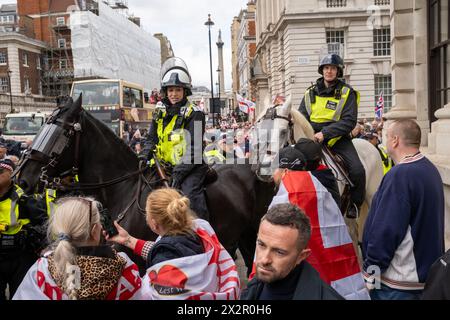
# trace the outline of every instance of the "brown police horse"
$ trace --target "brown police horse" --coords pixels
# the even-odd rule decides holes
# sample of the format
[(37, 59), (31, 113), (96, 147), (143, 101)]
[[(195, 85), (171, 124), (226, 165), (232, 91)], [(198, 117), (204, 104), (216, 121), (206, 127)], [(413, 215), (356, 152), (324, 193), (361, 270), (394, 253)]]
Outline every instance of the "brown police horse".
[[(153, 241), (157, 236), (146, 226), (145, 213), (145, 204), (148, 193), (158, 186), (158, 180), (148, 168), (140, 170), (138, 160), (133, 151), (102, 122), (96, 119), (82, 108), (81, 97), (75, 103), (70, 99), (65, 105), (58, 107), (35, 138), (31, 147), (21, 161), (17, 178), (18, 184), (30, 195), (45, 186), (51, 186), (95, 197), (108, 209), (113, 219), (118, 219), (121, 225), (137, 238)], [(274, 194), (274, 187), (272, 183), (259, 180), (248, 164), (238, 165), (217, 165), (218, 180), (205, 187), (210, 215), (210, 222), (224, 247), (232, 254), (239, 248), (248, 268), (252, 264), (259, 221), (266, 211)], [(78, 174), (79, 182), (64, 186), (60, 181), (64, 176)], [(126, 249), (129, 255), (142, 266), (143, 262)]]

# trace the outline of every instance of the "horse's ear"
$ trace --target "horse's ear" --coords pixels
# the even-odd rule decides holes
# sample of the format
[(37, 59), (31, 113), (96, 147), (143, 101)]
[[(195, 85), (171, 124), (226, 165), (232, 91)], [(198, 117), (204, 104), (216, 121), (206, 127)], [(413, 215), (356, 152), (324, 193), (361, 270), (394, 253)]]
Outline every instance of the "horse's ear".
[(80, 93), (79, 97), (77, 99), (73, 104), (73, 108), (75, 108), (79, 110), (80, 112), (82, 108), (82, 93)]
[(69, 107), (68, 120), (70, 121), (74, 121), (79, 118), (78, 117), (82, 109), (82, 97), (81, 93), (80, 96), (74, 102), (71, 98), (67, 105)]
[(291, 111), (292, 105), (292, 99), (290, 94), (286, 99), (283, 105), (283, 109), (287, 111), (286, 112), (288, 115)]

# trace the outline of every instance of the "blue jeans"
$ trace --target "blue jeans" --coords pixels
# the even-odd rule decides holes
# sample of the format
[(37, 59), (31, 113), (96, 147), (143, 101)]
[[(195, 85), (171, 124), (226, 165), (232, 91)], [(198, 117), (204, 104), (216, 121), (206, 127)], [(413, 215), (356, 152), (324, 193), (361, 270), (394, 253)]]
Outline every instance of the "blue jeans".
[(393, 289), (381, 283), (381, 289), (376, 289), (370, 290), (370, 296), (372, 300), (420, 300), (423, 290), (403, 290)]

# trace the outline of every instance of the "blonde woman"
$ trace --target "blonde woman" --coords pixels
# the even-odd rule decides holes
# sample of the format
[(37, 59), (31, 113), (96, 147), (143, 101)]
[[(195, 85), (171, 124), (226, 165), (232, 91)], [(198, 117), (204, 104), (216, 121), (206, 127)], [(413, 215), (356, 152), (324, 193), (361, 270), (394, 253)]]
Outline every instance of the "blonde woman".
[(77, 197), (67, 197), (58, 201), (55, 213), (50, 219), (48, 229), (48, 237), (51, 244), (48, 251), (30, 269), (13, 298), (17, 300), (40, 299), (48, 299), (55, 300), (68, 299), (75, 300), (79, 299), (114, 300), (135, 299), (139, 297), (141, 284), (137, 266), (123, 253), (116, 253), (110, 246), (100, 245), (102, 228), (100, 222), (100, 203), (91, 198)]
[(117, 236), (107, 239), (126, 246), (145, 259), (147, 264), (147, 271), (142, 283), (142, 294), (145, 299), (239, 299), (239, 278), (236, 266), (232, 258), (219, 242), (214, 231), (207, 221), (200, 219), (196, 219), (195, 214), (190, 210), (190, 200), (174, 189), (167, 188), (153, 191), (147, 198), (146, 210), (147, 214), (146, 218), (148, 226), (160, 237), (155, 242), (140, 240), (132, 236), (115, 221), (115, 224), (119, 232)]

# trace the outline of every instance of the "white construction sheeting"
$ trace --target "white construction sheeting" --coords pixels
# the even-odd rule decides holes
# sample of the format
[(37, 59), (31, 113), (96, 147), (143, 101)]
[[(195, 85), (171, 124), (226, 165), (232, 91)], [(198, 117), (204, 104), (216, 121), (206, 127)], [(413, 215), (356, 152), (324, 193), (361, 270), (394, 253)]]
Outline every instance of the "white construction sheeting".
[(151, 35), (130, 21), (124, 16), (116, 12), (99, 0), (99, 16), (89, 11), (73, 11), (70, 16), (70, 24), (75, 78), (94, 77), (121, 79), (139, 84), (148, 90), (159, 88), (160, 84), (161, 54), (159, 41)]

